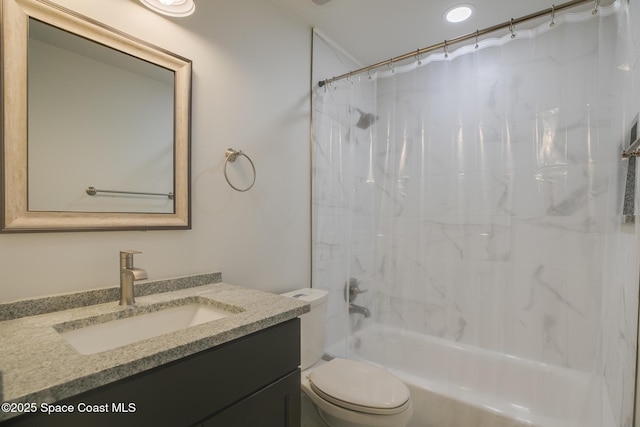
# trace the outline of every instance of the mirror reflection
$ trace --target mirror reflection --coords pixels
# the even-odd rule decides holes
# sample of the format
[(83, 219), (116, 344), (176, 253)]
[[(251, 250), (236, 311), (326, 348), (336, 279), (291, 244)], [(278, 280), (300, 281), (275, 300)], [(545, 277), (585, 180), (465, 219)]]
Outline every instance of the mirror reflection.
[[(174, 72), (170, 70), (52, 26), (29, 17), (27, 100), (28, 110), (27, 148), (28, 168), (28, 211), (133, 212), (174, 213), (174, 84)], [(92, 195), (86, 190), (90, 187), (114, 192), (99, 192)]]

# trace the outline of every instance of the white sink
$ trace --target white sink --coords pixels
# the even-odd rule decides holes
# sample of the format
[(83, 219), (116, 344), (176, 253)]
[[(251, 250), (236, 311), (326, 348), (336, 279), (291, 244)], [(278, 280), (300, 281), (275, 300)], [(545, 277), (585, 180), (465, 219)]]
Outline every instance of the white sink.
[(117, 348), (132, 343), (206, 323), (226, 317), (232, 313), (204, 304), (192, 303), (180, 306), (168, 308), (145, 314), (106, 322), (60, 333), (65, 339), (70, 344), (81, 354), (88, 355)]

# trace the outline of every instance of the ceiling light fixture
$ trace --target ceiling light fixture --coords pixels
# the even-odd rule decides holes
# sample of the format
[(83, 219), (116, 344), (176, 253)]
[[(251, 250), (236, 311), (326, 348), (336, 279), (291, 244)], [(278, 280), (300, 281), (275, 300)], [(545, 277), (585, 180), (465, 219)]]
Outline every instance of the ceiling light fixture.
[(140, 0), (141, 3), (153, 11), (164, 15), (176, 17), (182, 17), (191, 15), (195, 10), (194, 0)]
[(473, 9), (471, 5), (463, 4), (465, 5), (458, 5), (451, 8), (445, 13), (445, 18), (448, 22), (455, 23), (461, 22), (466, 20), (473, 14)]

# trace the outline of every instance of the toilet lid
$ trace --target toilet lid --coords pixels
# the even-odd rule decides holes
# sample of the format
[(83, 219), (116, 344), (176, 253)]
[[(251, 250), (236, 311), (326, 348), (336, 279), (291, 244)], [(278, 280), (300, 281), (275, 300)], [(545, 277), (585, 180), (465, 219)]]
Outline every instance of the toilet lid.
[(402, 382), (392, 375), (381, 369), (367, 364), (351, 360), (336, 358), (312, 371), (308, 377), (311, 388), (324, 399), (343, 408), (374, 414), (394, 414), (405, 410), (409, 403), (410, 394), (408, 389)]

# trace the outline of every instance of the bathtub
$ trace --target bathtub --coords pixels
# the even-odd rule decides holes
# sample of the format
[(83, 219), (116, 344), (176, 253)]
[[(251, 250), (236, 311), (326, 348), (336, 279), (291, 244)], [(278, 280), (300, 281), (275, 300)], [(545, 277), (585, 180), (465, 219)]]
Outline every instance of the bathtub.
[(434, 337), (378, 325), (373, 325), (328, 348), (329, 355), (366, 361), (384, 367), (406, 383), (411, 391), (415, 412), (409, 427), (532, 427), (573, 427), (590, 425), (601, 427), (609, 424), (603, 422), (601, 388), (589, 373), (544, 364)]

